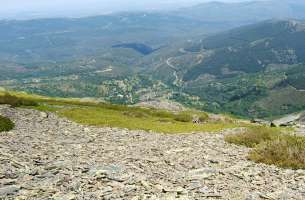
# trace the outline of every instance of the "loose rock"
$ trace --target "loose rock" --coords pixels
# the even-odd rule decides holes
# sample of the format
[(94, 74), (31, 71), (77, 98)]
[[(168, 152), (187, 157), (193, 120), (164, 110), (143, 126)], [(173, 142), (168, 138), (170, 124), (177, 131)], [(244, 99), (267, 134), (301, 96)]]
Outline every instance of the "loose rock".
[(86, 200), (95, 199), (112, 199), (133, 200), (188, 199), (218, 199), (227, 200), (262, 199), (266, 198), (277, 199), (305, 200), (305, 170), (286, 170), (275, 167), (251, 162), (246, 158), (250, 149), (225, 143), (223, 139), (225, 134), (231, 134), (242, 130), (240, 129), (233, 129), (211, 134), (207, 133), (171, 135), (149, 133), (142, 131), (130, 131), (125, 129), (88, 127), (77, 124), (48, 112), (47, 116), (38, 111), (0, 106), (0, 113), (12, 119), (17, 126), (9, 133), (0, 134), (0, 199), (82, 199)]

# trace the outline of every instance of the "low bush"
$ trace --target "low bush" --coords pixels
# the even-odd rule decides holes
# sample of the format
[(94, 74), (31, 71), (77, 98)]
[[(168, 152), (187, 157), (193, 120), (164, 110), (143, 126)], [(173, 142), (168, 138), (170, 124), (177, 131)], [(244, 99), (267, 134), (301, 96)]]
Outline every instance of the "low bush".
[(256, 127), (251, 127), (246, 129), (246, 131), (238, 134), (230, 135), (226, 136), (225, 139), (227, 142), (245, 146), (252, 148), (261, 143), (262, 142), (273, 140), (279, 137), (280, 133), (279, 133), (278, 129), (275, 129), (267, 127), (262, 126), (258, 126)]
[(5, 117), (0, 116), (0, 132), (7, 131), (8, 131), (14, 128), (14, 123), (9, 119)]
[(186, 113), (178, 113), (180, 114), (176, 114), (174, 118), (175, 121), (182, 122), (191, 122), (192, 120), (193, 119), (191, 115)]
[(305, 137), (300, 137), (288, 135), (284, 135), (274, 140), (268, 141), (263, 142), (256, 147), (249, 155), (250, 159), (255, 161), (267, 164), (273, 164), (285, 168), (301, 169), (305, 169)]
[(209, 115), (207, 113), (203, 113), (201, 114), (200, 114), (198, 118), (200, 122), (204, 122), (208, 120), (209, 119)]
[(0, 104), (6, 104), (10, 105), (14, 107), (25, 106), (37, 106), (38, 104), (37, 102), (27, 99), (14, 96), (7, 93), (2, 96), (0, 96)]
[(162, 118), (174, 118), (175, 116), (175, 114), (171, 112), (163, 110), (159, 110), (151, 109), (150, 112), (152, 116)]
[(272, 165), (272, 164), (283, 168), (301, 169), (305, 169), (305, 137), (295, 136), (290, 135), (282, 133), (277, 129), (266, 127), (251, 127), (244, 132), (239, 134), (226, 136), (225, 139), (228, 142), (253, 148), (253, 150), (249, 153), (248, 158), (253, 161)]

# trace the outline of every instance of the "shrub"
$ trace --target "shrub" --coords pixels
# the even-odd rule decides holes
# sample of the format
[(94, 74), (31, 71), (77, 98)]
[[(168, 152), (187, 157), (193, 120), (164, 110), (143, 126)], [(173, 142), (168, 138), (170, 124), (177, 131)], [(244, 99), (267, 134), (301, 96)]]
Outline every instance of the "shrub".
[(14, 107), (23, 106), (37, 106), (38, 104), (37, 102), (30, 100), (14, 96), (7, 93), (5, 95), (1, 96), (0, 97), (0, 104), (6, 104), (10, 105)]
[(207, 113), (203, 113), (201, 114), (200, 114), (198, 118), (200, 122), (204, 122), (208, 120), (209, 119), (209, 115)]
[(174, 118), (175, 116), (174, 114), (168, 111), (162, 110), (158, 110), (152, 109), (150, 112), (152, 116), (158, 117), (161, 118)]
[(123, 115), (130, 117), (141, 118), (145, 118), (149, 116), (143, 112), (135, 111), (126, 111), (122, 113), (124, 114)]
[(267, 127), (261, 126), (257, 126), (259, 127), (253, 127), (247, 128), (245, 132), (237, 134), (231, 135), (226, 136), (225, 139), (227, 142), (232, 143), (239, 145), (243, 145), (252, 148), (261, 143), (262, 142), (273, 140), (279, 137), (280, 134), (277, 129), (275, 129)]
[(254, 161), (263, 163), (268, 164), (273, 164), (285, 168), (301, 169), (305, 169), (305, 137), (300, 137), (288, 135), (284, 135), (272, 141), (266, 141), (260, 144), (249, 154), (249, 158)]
[(182, 122), (191, 122), (192, 120), (192, 116), (190, 114), (184, 113), (178, 113), (180, 114), (176, 114), (174, 118), (175, 121)]
[(5, 117), (0, 116), (0, 132), (7, 131), (8, 131), (14, 128), (14, 123), (9, 119)]

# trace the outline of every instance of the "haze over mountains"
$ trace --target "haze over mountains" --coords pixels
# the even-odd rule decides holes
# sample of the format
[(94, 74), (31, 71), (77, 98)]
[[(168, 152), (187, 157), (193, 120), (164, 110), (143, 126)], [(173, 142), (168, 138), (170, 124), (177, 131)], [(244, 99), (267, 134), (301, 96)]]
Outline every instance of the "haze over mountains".
[(80, 17), (107, 14), (121, 12), (150, 11), (154, 12), (159, 11), (166, 11), (180, 9), (177, 14), (182, 14), (183, 16), (200, 18), (207, 21), (214, 20), (241, 20), (248, 21), (259, 20), (268, 18), (289, 17), (296, 18), (305, 16), (302, 11), (304, 8), (304, 2), (301, 0), (284, 0), (280, 1), (270, 0), (258, 0), (254, 1), (246, 0), (222, 0), (218, 1), (198, 0), (160, 0), (154, 1), (148, 0), (144, 1), (138, 0), (129, 0), (125, 1), (119, 0), (114, 0), (110, 2), (105, 0), (89, 0), (85, 1), (79, 0), (74, 1), (70, 0), (62, 1), (57, 0), (53, 1), (43, 0), (29, 0), (24, 2), (16, 0), (12, 0), (4, 3), (0, 8), (0, 18), (7, 19), (28, 19), (43, 18), (66, 17)]
[(301, 0), (282, 0), (280, 1), (271, 0), (267, 1), (250, 1), (233, 3), (213, 2), (205, 3), (191, 7), (182, 9), (177, 12), (182, 12), (182, 15), (186, 17), (200, 18), (206, 21), (233, 21), (248, 22), (259, 21), (274, 18), (280, 19), (281, 18), (296, 18), (300, 19), (305, 17), (304, 10), (305, 6), (305, 2)]
[[(55, 0), (30, 0), (24, 1), (14, 0), (10, 0), (2, 4), (4, 4), (0, 9), (0, 17), (5, 18), (15, 18), (21, 19), (55, 17), (75, 17), (90, 16), (113, 13), (117, 12), (121, 12), (148, 11), (161, 11), (177, 9), (182, 7), (186, 7), (194, 5), (208, 1), (206, 0), (144, 0), (146, 1), (138, 0), (114, 0), (110, 1), (104, 0), (67, 0), (63, 1)], [(229, 0), (229, 2), (233, 2), (233, 0)]]
[(79, 18), (60, 18), (25, 20), (1, 20), (0, 25), (0, 85), (9, 88), (53, 96), (76, 97), (93, 97), (117, 103), (132, 104), (157, 98), (168, 98), (190, 106), (215, 112), (225, 112), (248, 117), (271, 117), (298, 111), (305, 109), (305, 49), (305, 1), (284, 0), (282, 1), (260, 1), (231, 3), (211, 2), (171, 11), (146, 12), (148, 11), (117, 13), (107, 15)]

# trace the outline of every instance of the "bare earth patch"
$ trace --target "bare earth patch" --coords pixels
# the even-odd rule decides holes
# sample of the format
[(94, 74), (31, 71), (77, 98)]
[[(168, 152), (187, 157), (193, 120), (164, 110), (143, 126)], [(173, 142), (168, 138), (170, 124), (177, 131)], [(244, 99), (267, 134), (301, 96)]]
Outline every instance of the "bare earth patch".
[(223, 138), (227, 132), (231, 133), (238, 130), (230, 130), (216, 134), (200, 133), (202, 134), (169, 135), (149, 133), (142, 131), (130, 131), (122, 129), (86, 127), (58, 117), (51, 113), (47, 115), (38, 111), (23, 109), (13, 109), (1, 105), (0, 110), (1, 115), (11, 118), (16, 124), (15, 129), (9, 132), (0, 133), (0, 199), (61, 199), (65, 200), (79, 199), (209, 199), (243, 200), (248, 199), (290, 199), (301, 200), (305, 199), (305, 170), (289, 170), (252, 162), (247, 160), (248, 148), (225, 143)]

